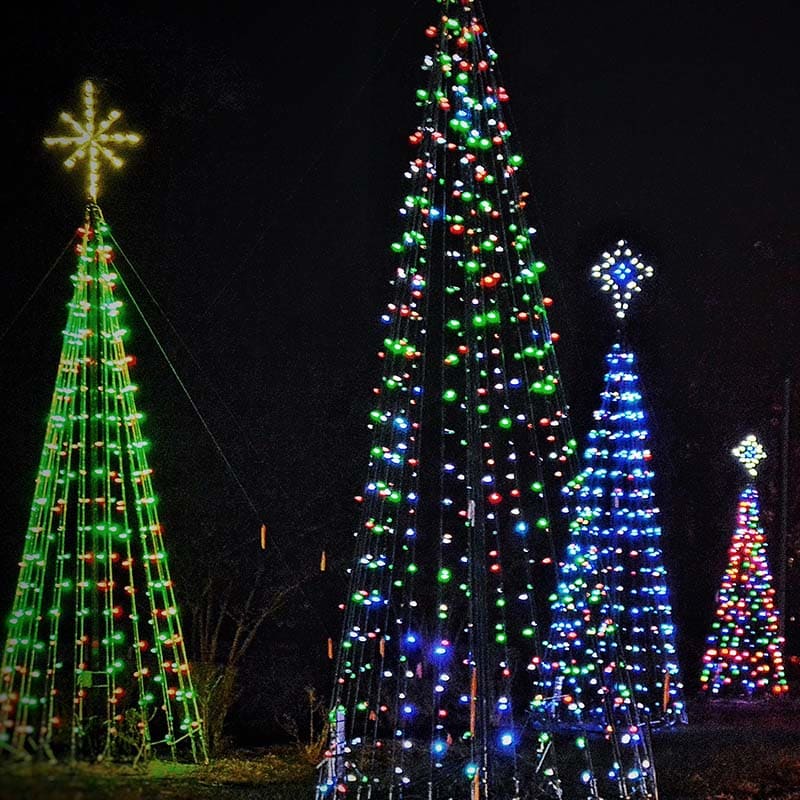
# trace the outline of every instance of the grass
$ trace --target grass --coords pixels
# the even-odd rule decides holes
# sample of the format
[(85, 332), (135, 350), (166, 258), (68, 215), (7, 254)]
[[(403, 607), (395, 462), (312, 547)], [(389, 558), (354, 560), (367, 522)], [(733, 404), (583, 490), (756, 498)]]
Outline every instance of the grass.
[(800, 800), (800, 704), (787, 702), (779, 704), (731, 704), (691, 709), (690, 718), (692, 724), (684, 729), (657, 734), (653, 737), (661, 800)]
[(42, 764), (4, 764), (0, 773), (0, 800), (135, 800), (263, 800), (295, 800), (311, 796), (315, 773), (311, 765), (302, 761), (293, 750), (279, 750), (218, 759), (208, 766), (199, 766), (155, 761), (138, 768), (108, 763), (81, 764), (73, 766)]
[[(774, 705), (695, 709), (689, 728), (655, 733), (654, 740), (661, 800), (800, 800), (800, 705), (788, 704)], [(3, 764), (0, 768), (0, 800), (216, 800), (303, 800), (313, 797), (314, 768), (295, 748), (274, 748), (215, 760), (209, 767), (155, 762), (139, 768), (108, 764), (81, 765), (74, 767), (40, 764)]]

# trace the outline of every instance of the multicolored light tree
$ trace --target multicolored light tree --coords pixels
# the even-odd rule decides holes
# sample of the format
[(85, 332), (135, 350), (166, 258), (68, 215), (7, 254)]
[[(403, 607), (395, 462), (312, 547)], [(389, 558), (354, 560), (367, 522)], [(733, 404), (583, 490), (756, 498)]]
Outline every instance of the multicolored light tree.
[(83, 88), (84, 119), (79, 122), (65, 112), (61, 116), (73, 135), (44, 139), (47, 144), (70, 148), (65, 166), (87, 165), (89, 200), (76, 239), (77, 260), (63, 343), (34, 492), (0, 674), (0, 748), (13, 755), (38, 754), (51, 758), (141, 757), (156, 747), (177, 756), (184, 746), (195, 760), (206, 759), (201, 722), (191, 678), (147, 454), (149, 443), (142, 432), (143, 414), (137, 410), (130, 368), (135, 358), (126, 353), (123, 303), (118, 293), (111, 232), (97, 203), (101, 165), (104, 160), (119, 168), (123, 161), (112, 151), (113, 144), (136, 144), (137, 134), (108, 132), (121, 113), (113, 110), (103, 121), (97, 121), (94, 85), (88, 81)]
[(352, 568), (331, 713), (332, 737), (317, 796), (463, 798), (542, 796), (600, 797), (601, 785), (609, 778), (621, 796), (651, 797), (652, 764), (641, 736), (619, 731), (613, 718), (606, 731), (620, 755), (610, 770), (595, 768), (589, 741), (580, 733), (570, 738), (585, 759), (578, 775), (559, 776), (553, 735), (533, 725), (531, 710), (541, 671), (540, 618), (555, 576), (553, 535), (564, 486), (577, 470), (575, 452), (548, 317), (550, 303), (539, 283), (546, 266), (532, 253), (533, 228), (524, 219), (527, 196), (517, 181), (523, 158), (514, 146), (504, 107), (509, 98), (496, 73), (496, 56), (475, 3), (464, 0), (438, 0), (443, 12), (439, 22), (425, 31), (436, 47), (423, 63), (428, 85), (416, 91), (423, 121), (408, 139), (414, 151), (405, 174), (409, 187), (400, 210), (404, 234), (390, 247), (396, 260), (393, 298), (381, 320), (387, 329), (380, 353), (383, 373), (369, 421), (373, 439)]
[[(659, 510), (655, 502), (650, 436), (633, 350), (622, 343), (622, 331), (606, 358), (607, 370), (600, 408), (594, 413), (595, 427), (590, 431), (581, 473), (570, 488), (567, 504), (571, 513), (571, 537), (561, 569), (561, 579), (553, 599), (554, 620), (548, 645), (548, 662), (553, 672), (546, 683), (552, 698), (549, 711), (562, 724), (604, 729), (610, 707), (621, 723), (662, 722), (686, 722), (666, 572), (660, 541)], [(592, 270), (592, 275), (612, 297), (617, 319), (625, 320), (633, 296), (641, 290), (641, 282), (654, 274), (622, 239)], [(628, 679), (620, 685), (613, 677), (615, 668), (624, 670)]]
[(782, 653), (784, 640), (780, 633), (779, 609), (775, 606), (775, 593), (766, 554), (767, 542), (760, 520), (759, 497), (754, 483), (759, 462), (766, 457), (766, 453), (754, 435), (749, 435), (732, 452), (742, 464), (751, 479), (738, 498), (737, 527), (728, 550), (728, 563), (717, 597), (716, 618), (707, 641), (708, 647), (704, 656), (700, 688), (714, 697), (754, 699), (770, 696), (784, 696), (788, 691)]

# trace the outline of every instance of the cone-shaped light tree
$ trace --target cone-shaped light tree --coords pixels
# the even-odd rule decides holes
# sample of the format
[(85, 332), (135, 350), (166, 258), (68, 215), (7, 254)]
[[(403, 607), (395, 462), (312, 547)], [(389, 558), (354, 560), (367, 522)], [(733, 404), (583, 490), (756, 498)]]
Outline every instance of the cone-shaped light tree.
[(439, 22), (426, 29), (434, 50), (424, 61), (425, 84), (416, 93), (423, 120), (409, 138), (412, 153), (405, 175), (407, 186), (400, 211), (403, 230), (391, 249), (395, 263), (392, 299), (381, 319), (386, 329), (379, 354), (383, 367), (369, 419), (373, 437), (356, 538), (331, 713), (332, 743), (319, 779), (318, 796), (459, 798), (596, 797), (609, 780), (621, 796), (652, 796), (652, 762), (640, 735), (609, 720), (607, 735), (618, 753), (607, 763), (593, 759), (585, 736), (576, 733), (567, 746), (581, 748), (580, 762), (572, 757), (569, 777), (559, 773), (552, 734), (534, 725), (531, 710), (541, 671), (540, 625), (555, 580), (553, 528), (563, 523), (559, 513), (564, 485), (577, 473), (577, 461), (548, 318), (550, 303), (539, 283), (546, 266), (533, 254), (533, 230), (524, 217), (527, 198), (518, 181), (523, 160), (506, 117), (508, 95), (496, 72), (497, 55), (487, 36), (479, 5), (468, 0), (440, 0)]
[(98, 118), (94, 85), (88, 81), (83, 88), (83, 118), (79, 121), (66, 112), (61, 115), (70, 135), (47, 138), (46, 144), (69, 149), (65, 166), (86, 165), (89, 199), (75, 245), (77, 257), (62, 346), (35, 485), (0, 673), (0, 748), (13, 755), (30, 753), (73, 760), (107, 757), (137, 758), (156, 750), (177, 757), (181, 751), (197, 760), (206, 759), (202, 728), (192, 684), (148, 454), (149, 449), (130, 371), (134, 358), (125, 349), (126, 330), (111, 233), (97, 203), (101, 165), (123, 163), (113, 149), (138, 142), (137, 134), (113, 132), (120, 111)]
[(720, 697), (751, 699), (786, 695), (788, 688), (782, 654), (784, 641), (780, 631), (779, 611), (775, 603), (775, 590), (767, 559), (767, 541), (760, 520), (759, 496), (755, 484), (759, 462), (767, 455), (755, 436), (749, 435), (732, 452), (746, 470), (749, 479), (738, 500), (736, 527), (728, 551), (728, 562), (717, 596), (716, 616), (709, 636), (701, 674), (701, 689), (713, 698)]
[[(654, 489), (653, 455), (650, 432), (633, 350), (625, 341), (622, 327), (631, 301), (654, 271), (622, 240), (593, 267), (592, 275), (612, 297), (615, 314), (620, 324), (616, 340), (606, 357), (607, 371), (599, 409), (594, 413), (595, 427), (589, 432), (581, 473), (569, 490), (567, 504), (571, 522), (571, 536), (561, 568), (561, 579), (553, 599), (554, 619), (548, 644), (548, 663), (553, 672), (548, 682), (552, 715), (563, 725), (583, 724), (594, 730), (604, 729), (609, 708), (622, 721), (686, 721), (675, 641), (675, 634)], [(621, 685), (613, 678), (614, 668), (626, 671), (629, 680)]]

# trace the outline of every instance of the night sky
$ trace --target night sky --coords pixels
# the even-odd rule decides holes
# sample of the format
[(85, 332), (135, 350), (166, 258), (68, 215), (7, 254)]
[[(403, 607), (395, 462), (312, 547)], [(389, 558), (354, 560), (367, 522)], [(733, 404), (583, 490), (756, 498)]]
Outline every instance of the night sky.
[[(4, 290), (0, 293), (3, 551), (1, 608), (10, 601), (61, 341), (73, 258), (63, 258), (32, 299), (32, 294), (83, 219), (82, 176), (67, 174), (40, 138), (60, 132), (59, 111), (80, 111), (79, 84), (90, 77), (101, 89), (101, 109), (123, 108), (122, 125), (145, 135), (121, 174), (107, 174), (99, 201), (118, 241), (152, 294), (119, 266), (257, 511), (253, 511), (132, 308), (127, 311), (136, 370), (164, 521), (175, 542), (174, 574), (208, 554), (198, 533), (201, 522), (236, 555), (219, 567), (236, 573), (235, 558), (259, 558), (257, 532), (262, 519), (290, 565), (316, 560), (323, 546), (339, 561), (350, 555), (355, 514), (352, 498), (365, 474), (368, 439), (364, 420), (378, 372), (379, 318), (393, 268), (388, 246), (397, 234), (409, 135), (420, 119), (412, 94), (424, 82), (418, 66), (430, 46), (423, 29), (439, 15), (435, 2), (291, 3), (276, 0), (253, 11), (244, 3), (209, 4), (104, 3), (14, 4), (3, 25), (5, 187), (2, 216)], [(488, 0), (483, 7), (510, 100), (510, 124), (527, 165), (521, 180), (534, 197), (529, 220), (539, 229), (537, 252), (550, 266), (543, 285), (555, 301), (550, 324), (563, 335), (559, 356), (576, 432), (584, 437), (603, 382), (603, 357), (615, 332), (607, 300), (587, 278), (597, 256), (619, 238), (628, 238), (657, 271), (638, 300), (628, 333), (637, 346), (654, 439), (656, 482), (687, 684), (693, 688), (742, 479), (729, 451), (749, 431), (760, 435), (770, 455), (762, 470), (768, 533), (777, 532), (779, 471), (778, 438), (783, 379), (794, 377), (792, 503), (798, 508), (800, 389), (797, 369), (800, 229), (800, 107), (795, 32), (779, 7), (721, 3), (537, 3), (526, 0)], [(328, 593), (305, 607), (315, 648), (335, 629), (341, 583), (331, 578)], [(298, 530), (314, 528), (313, 546), (300, 553), (292, 544)]]

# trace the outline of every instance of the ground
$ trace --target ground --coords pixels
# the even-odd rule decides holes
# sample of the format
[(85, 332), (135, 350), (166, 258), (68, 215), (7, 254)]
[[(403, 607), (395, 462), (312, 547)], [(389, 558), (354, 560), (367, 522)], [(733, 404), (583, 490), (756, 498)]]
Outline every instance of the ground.
[[(800, 800), (800, 704), (789, 703), (758, 706), (729, 706), (724, 709), (693, 708), (692, 725), (685, 729), (654, 734), (661, 800)], [(0, 770), (0, 800), (232, 800), (301, 800), (313, 797), (314, 769), (298, 748), (277, 748), (249, 751), (218, 760), (208, 767), (156, 763), (140, 768), (97, 764), (75, 768), (39, 765), (4, 765)]]

